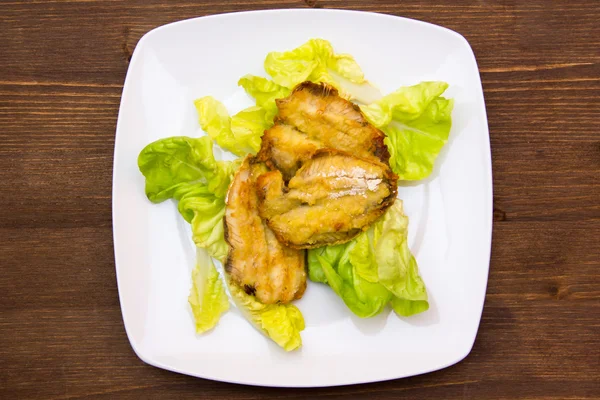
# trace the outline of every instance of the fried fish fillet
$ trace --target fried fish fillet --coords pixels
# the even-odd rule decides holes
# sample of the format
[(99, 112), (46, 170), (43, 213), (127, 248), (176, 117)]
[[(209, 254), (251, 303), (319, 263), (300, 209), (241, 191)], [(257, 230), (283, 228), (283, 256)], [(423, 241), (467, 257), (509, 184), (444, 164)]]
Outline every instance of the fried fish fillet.
[(369, 160), (331, 149), (323, 149), (317, 151), (310, 160), (306, 161), (291, 179), (286, 188), (281, 171), (275, 170), (262, 174), (257, 181), (257, 188), (259, 200), (259, 212), (280, 241), (293, 248), (305, 249), (346, 242), (352, 239), (384, 213), (387, 208), (393, 204), (397, 193), (397, 177), (386, 164), (379, 161)]
[(306, 288), (305, 251), (290, 248), (279, 242), (274, 234), (263, 221), (258, 213), (258, 198), (256, 188), (256, 178), (267, 170), (266, 166), (248, 155), (236, 174), (228, 192), (225, 217), (225, 238), (230, 247), (225, 265), (225, 269), (232, 279), (249, 294), (254, 294), (259, 301), (265, 304), (270, 304), (278, 302), (287, 303), (302, 296)]
[(384, 143), (385, 134), (370, 124), (356, 105), (340, 97), (336, 89), (324, 83), (319, 84), (306, 81), (298, 85), (287, 98), (277, 100), (278, 114), (275, 125), (264, 133), (258, 158), (268, 164), (271, 168), (280, 170), (286, 182), (291, 178), (304, 162), (311, 158), (316, 151), (322, 148), (331, 148), (343, 151), (368, 160), (380, 161), (387, 164), (389, 157), (389, 153)]

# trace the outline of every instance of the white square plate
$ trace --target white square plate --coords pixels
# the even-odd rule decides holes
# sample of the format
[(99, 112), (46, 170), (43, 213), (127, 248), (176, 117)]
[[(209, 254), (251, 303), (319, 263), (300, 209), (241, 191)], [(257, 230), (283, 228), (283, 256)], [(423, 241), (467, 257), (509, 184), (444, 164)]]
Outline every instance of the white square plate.
[[(327, 10), (278, 10), (217, 15), (169, 24), (149, 32), (138, 42), (127, 74), (117, 126), (113, 186), (113, 215), (116, 268), (121, 305), (127, 335), (138, 357), (151, 365), (208, 379), (265, 386), (331, 386), (387, 380), (429, 372), (457, 363), (470, 352), (477, 332), (485, 296), (490, 255), (492, 212), (491, 156), (483, 94), (475, 58), (467, 40), (453, 31), (422, 22), (380, 14)], [(364, 320), (354, 316), (328, 286), (311, 283), (298, 305), (306, 320), (302, 349), (288, 354), (257, 332), (234, 310), (230, 310), (211, 333), (197, 337), (187, 301), (195, 255), (187, 226), (178, 215), (174, 202), (152, 205), (144, 196), (144, 180), (137, 167), (137, 155), (145, 145), (160, 138), (178, 135), (201, 136), (192, 100), (209, 94), (224, 102), (231, 113), (253, 104), (236, 82), (244, 74), (264, 75), (263, 60), (268, 52), (294, 49), (311, 38), (329, 39), (337, 52), (353, 54), (368, 79), (386, 92), (426, 80), (442, 80), (451, 84), (446, 96), (456, 99), (450, 140), (438, 159), (435, 172), (427, 181), (398, 188), (410, 221), (410, 245), (416, 257), (430, 297), (430, 311), (404, 320), (389, 312)]]

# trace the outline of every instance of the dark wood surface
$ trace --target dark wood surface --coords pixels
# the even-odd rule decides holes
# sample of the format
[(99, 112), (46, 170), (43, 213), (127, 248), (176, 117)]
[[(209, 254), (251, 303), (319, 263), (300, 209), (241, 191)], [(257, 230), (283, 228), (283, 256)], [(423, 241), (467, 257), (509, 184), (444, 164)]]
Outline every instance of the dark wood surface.
[[(600, 4), (595, 0), (547, 1), (531, 0), (430, 2), (426, 1), (307, 1), (287, 0), (185, 1), (5, 0), (0, 3), (0, 335), (0, 399), (101, 399), (333, 398), (356, 399), (600, 399), (600, 17)], [(480, 329), (472, 352), (463, 362), (444, 370), (407, 379), (365, 385), (308, 390), (255, 388), (196, 379), (147, 366), (135, 356), (125, 335), (116, 288), (111, 227), (111, 177), (115, 127), (123, 82), (133, 48), (144, 33), (159, 25), (191, 17), (241, 10), (314, 6), (375, 11), (424, 20), (458, 31), (469, 40), (477, 57), (485, 91), (493, 155), (495, 219), (489, 285)]]

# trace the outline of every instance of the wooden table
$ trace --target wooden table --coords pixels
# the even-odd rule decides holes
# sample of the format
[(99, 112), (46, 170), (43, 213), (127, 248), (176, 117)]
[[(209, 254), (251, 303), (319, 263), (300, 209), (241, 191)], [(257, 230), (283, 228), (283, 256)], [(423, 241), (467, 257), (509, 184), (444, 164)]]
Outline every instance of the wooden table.
[[(0, 399), (73, 399), (77, 398), (170, 399), (264, 398), (425, 399), (600, 399), (600, 22), (600, 4), (595, 0), (548, 1), (534, 0), (460, 0), (443, 5), (428, 1), (304, 1), (292, 0), (183, 1), (7, 0), (0, 3), (0, 340)], [(111, 178), (115, 127), (123, 82), (132, 51), (142, 35), (156, 26), (182, 19), (224, 12), (285, 7), (326, 7), (376, 11), (428, 21), (458, 31), (470, 41), (478, 60), (486, 98), (493, 156), (495, 216), (489, 285), (480, 329), (473, 351), (464, 361), (448, 369), (413, 378), (366, 385), (307, 390), (258, 388), (213, 382), (172, 373), (146, 365), (135, 356), (124, 333), (116, 287), (111, 228)]]

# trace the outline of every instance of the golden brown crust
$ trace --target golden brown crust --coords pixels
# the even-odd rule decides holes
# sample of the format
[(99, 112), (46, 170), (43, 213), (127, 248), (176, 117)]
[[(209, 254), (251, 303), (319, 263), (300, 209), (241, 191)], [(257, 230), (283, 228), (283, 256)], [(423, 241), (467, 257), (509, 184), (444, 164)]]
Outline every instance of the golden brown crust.
[(334, 87), (324, 83), (315, 83), (307, 81), (296, 86), (287, 98), (275, 100), (279, 110), (274, 126), (264, 132), (262, 144), (257, 157), (272, 169), (279, 169), (287, 182), (305, 161), (309, 160), (318, 149), (331, 148), (350, 153), (365, 158), (388, 163), (390, 155), (384, 141), (385, 137), (384, 133), (370, 124), (357, 105), (339, 96), (338, 92)]
[[(326, 83), (317, 83), (306, 81), (296, 86), (293, 90), (292, 94), (303, 91), (307, 91), (316, 96), (324, 98), (335, 98), (335, 100), (353, 109), (358, 115), (357, 120), (360, 125), (365, 128), (368, 133), (366, 136), (372, 144), (369, 148), (369, 152), (385, 163), (389, 162), (390, 155), (387, 147), (384, 142), (385, 135), (382, 131), (370, 124), (360, 109), (358, 105), (339, 96), (338, 90), (334, 87)], [(277, 104), (291, 98), (289, 98), (276, 100)], [(343, 151), (348, 149), (332, 147)]]
[(307, 161), (286, 186), (280, 171), (274, 170), (261, 175), (257, 181), (257, 189), (259, 204), (259, 213), (280, 241), (290, 248), (307, 249), (348, 242), (368, 227), (384, 213), (395, 201), (397, 193), (397, 177), (385, 163), (358, 157), (332, 149), (320, 149)]
[[(323, 82), (319, 83), (308, 81), (304, 81), (297, 85), (292, 91), (291, 95), (297, 92), (303, 91), (307, 91), (316, 96), (321, 97), (335, 96), (339, 96), (338, 90), (333, 86)], [(285, 99), (277, 99), (276, 102), (285, 101)], [(353, 106), (355, 106), (354, 103), (349, 103)]]
[(301, 297), (306, 287), (305, 252), (289, 248), (278, 241), (275, 235), (258, 215), (258, 200), (256, 190), (256, 179), (268, 169), (252, 156), (247, 156), (234, 178), (228, 193), (224, 222), (225, 238), (229, 246), (228, 256), (224, 264), (226, 271), (232, 280), (247, 293), (253, 295), (263, 304), (286, 303)]

